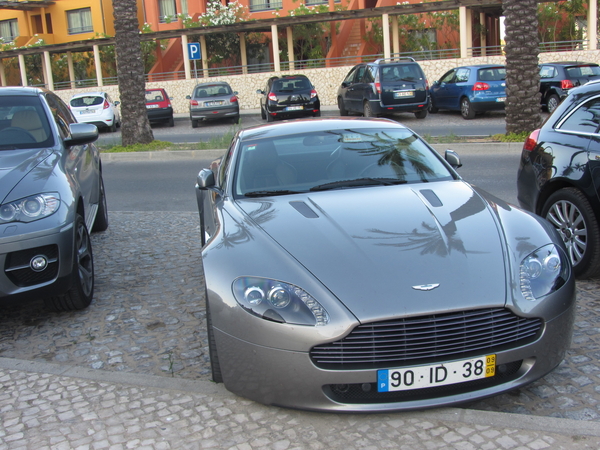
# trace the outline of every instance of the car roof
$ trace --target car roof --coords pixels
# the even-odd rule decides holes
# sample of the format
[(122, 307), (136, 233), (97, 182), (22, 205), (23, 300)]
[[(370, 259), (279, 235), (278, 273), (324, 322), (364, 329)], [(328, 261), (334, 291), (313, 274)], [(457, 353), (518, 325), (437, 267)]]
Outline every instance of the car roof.
[(94, 96), (105, 97), (107, 93), (98, 91), (92, 91), (94, 92), (89, 92), (76, 94), (71, 97), (71, 99), (82, 97)]
[(371, 128), (394, 129), (408, 129), (403, 125), (393, 120), (382, 118), (368, 118), (358, 117), (342, 117), (321, 118), (317, 119), (313, 118), (299, 119), (291, 121), (285, 121), (268, 124), (259, 125), (240, 130), (239, 135), (242, 140), (257, 138), (262, 138), (282, 136), (303, 133), (326, 131), (337, 129), (367, 129)]
[(469, 65), (459, 66), (455, 68), (473, 68), (477, 69), (488, 68), (505, 68), (505, 65), (501, 64), (479, 64), (475, 65)]
[(8, 86), (0, 87), (0, 95), (5, 96), (23, 95), (32, 96), (37, 96), (43, 93), (49, 92), (47, 89), (35, 87)]
[(599, 64), (590, 62), (574, 61), (561, 61), (559, 62), (554, 62), (542, 63), (539, 65), (549, 65), (570, 66), (585, 66), (590, 65), (599, 66), (597, 65)]
[(225, 85), (229, 86), (229, 83), (222, 81), (213, 81), (215, 82), (210, 82), (200, 83), (195, 86), (195, 88), (203, 86), (221, 85)]

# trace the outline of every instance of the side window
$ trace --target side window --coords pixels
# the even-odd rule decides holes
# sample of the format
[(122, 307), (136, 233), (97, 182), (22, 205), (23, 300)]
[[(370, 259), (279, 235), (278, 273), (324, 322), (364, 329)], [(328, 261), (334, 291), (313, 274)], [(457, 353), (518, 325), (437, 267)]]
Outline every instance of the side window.
[(76, 122), (72, 115), (70, 111), (62, 101), (61, 99), (54, 94), (49, 93), (46, 95), (46, 99), (52, 111), (54, 119), (60, 131), (61, 135), (63, 139), (70, 135), (69, 124)]
[(215, 175), (217, 175), (217, 183), (219, 187), (223, 187), (225, 185), (227, 172), (229, 167), (231, 163), (233, 153), (237, 143), (237, 139), (233, 139), (228, 149), (227, 154), (223, 156), (223, 161), (219, 169), (219, 173)]
[(456, 82), (467, 82), (469, 78), (470, 74), (470, 69), (466, 68), (462, 68), (457, 70), (456, 75)]
[(548, 78), (552, 78), (555, 76), (554, 72), (554, 68), (551, 66), (542, 66), (540, 70), (540, 75), (541, 79)]
[(360, 66), (357, 71), (355, 82), (366, 82), (364, 81), (364, 77), (366, 70), (366, 66)]
[(587, 102), (578, 108), (560, 125), (559, 129), (565, 131), (571, 131), (589, 133), (596, 133), (600, 125), (600, 98), (596, 98)]
[(374, 72), (372, 67), (367, 67), (364, 74), (363, 79), (364, 82), (367, 83), (371, 83), (375, 81), (375, 79)]
[(454, 79), (455, 71), (456, 70), (450, 70), (450, 71), (443, 75), (440, 80), (441, 83), (452, 83)]
[(349, 73), (344, 80), (345, 83), (349, 84), (353, 83), (357, 72), (358, 67), (354, 67)]

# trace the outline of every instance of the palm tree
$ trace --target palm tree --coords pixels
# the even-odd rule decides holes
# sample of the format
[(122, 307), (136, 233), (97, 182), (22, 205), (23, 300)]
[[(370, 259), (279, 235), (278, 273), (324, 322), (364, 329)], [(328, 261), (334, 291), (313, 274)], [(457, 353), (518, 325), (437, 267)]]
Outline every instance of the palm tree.
[(142, 58), (136, 0), (113, 0), (115, 36), (115, 46), (117, 58), (117, 77), (119, 88), (121, 104), (122, 128), (122, 145), (128, 145), (153, 142), (154, 138), (147, 116), (145, 102), (145, 81), (144, 64)]
[(528, 133), (539, 127), (542, 121), (541, 114), (539, 86), (540, 82), (538, 64), (539, 46), (537, 10), (537, 0), (504, 0), (503, 5), (505, 20), (506, 46), (505, 44), (507, 81), (506, 124), (506, 133)]

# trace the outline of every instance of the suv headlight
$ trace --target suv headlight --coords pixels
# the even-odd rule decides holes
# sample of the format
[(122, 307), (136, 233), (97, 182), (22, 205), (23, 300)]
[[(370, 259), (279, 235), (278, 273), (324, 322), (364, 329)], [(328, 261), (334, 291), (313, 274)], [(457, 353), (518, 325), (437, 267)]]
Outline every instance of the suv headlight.
[(60, 203), (60, 197), (58, 193), (50, 193), (48, 194), (39, 194), (31, 196), (8, 203), (0, 205), (0, 223), (21, 222), (31, 222), (49, 216), (58, 210)]
[(270, 279), (254, 277), (240, 277), (233, 282), (233, 292), (237, 302), (245, 309), (255, 315), (275, 322), (314, 326), (322, 326), (329, 323), (329, 315), (322, 305), (304, 290), (292, 284)]
[(566, 281), (569, 271), (569, 264), (566, 256), (560, 253), (554, 244), (549, 244), (533, 252), (523, 259), (520, 266), (520, 285), (522, 293), (526, 300), (535, 301), (559, 289)]

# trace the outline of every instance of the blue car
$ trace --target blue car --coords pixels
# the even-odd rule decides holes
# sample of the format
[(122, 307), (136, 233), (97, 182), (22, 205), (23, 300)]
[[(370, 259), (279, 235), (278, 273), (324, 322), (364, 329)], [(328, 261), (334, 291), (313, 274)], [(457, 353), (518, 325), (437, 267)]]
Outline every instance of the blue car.
[(506, 71), (503, 65), (475, 65), (457, 67), (452, 69), (443, 75), (439, 80), (434, 82), (430, 90), (431, 99), (429, 113), (436, 113), (440, 109), (460, 111), (463, 118), (469, 120), (474, 118), (476, 114), (488, 111), (503, 110), (505, 106), (506, 96)]

